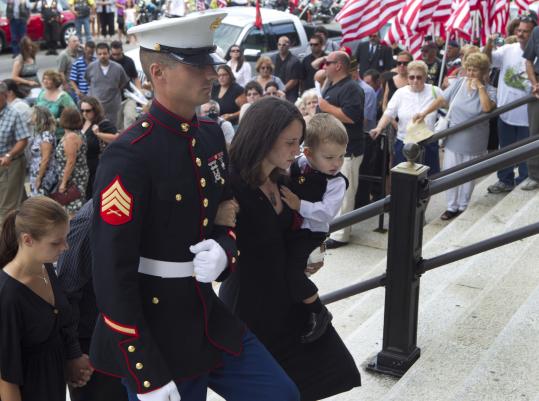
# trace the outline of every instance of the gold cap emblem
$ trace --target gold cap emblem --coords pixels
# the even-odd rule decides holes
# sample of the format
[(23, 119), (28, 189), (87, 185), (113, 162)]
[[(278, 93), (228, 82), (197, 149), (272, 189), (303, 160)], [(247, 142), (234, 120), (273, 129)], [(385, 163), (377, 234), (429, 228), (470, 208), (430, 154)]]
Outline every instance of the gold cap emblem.
[(221, 24), (224, 18), (224, 16), (218, 16), (210, 25), (210, 29), (211, 31), (215, 31)]
[(160, 52), (160, 50), (161, 48), (159, 43), (155, 43), (153, 47), (153, 50), (159, 52)]

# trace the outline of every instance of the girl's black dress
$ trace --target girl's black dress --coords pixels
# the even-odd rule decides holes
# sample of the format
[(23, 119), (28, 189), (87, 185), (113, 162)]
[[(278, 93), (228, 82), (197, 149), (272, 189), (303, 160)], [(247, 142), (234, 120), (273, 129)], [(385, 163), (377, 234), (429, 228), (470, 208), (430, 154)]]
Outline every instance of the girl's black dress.
[(20, 386), (22, 401), (61, 401), (66, 399), (66, 383), (64, 373), (66, 349), (70, 341), (63, 327), (67, 327), (70, 316), (70, 308), (67, 300), (63, 294), (52, 266), (48, 265), (47, 269), (55, 299), (55, 306), (51, 305), (27, 287), (0, 269), (0, 371), (3, 380)]
[(294, 213), (284, 204), (282, 213), (278, 214), (261, 190), (249, 188), (238, 176), (232, 175), (231, 179), (234, 196), (240, 205), (236, 231), (238, 247), (240, 251), (238, 270), (222, 284), (220, 292), (221, 297), (247, 325), (272, 354), (299, 388), (302, 400), (317, 400), (346, 391), (361, 384), (359, 372), (352, 357), (334, 328), (330, 325), (324, 336), (312, 344), (303, 344), (299, 341), (304, 322), (305, 313), (301, 305), (293, 302), (286, 278), (286, 250), (285, 235), (292, 227), (294, 220)]

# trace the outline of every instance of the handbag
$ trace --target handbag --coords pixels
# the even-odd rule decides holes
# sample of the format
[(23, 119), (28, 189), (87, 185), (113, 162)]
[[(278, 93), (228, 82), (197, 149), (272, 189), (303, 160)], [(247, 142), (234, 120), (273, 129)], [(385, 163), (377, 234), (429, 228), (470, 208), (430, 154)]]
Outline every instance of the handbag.
[[(450, 115), (452, 108), (452, 107), (457, 96), (464, 83), (465, 79), (464, 79), (461, 84), (454, 97), (452, 102), (449, 105), (448, 111), (447, 112), (445, 116), (440, 116), (436, 122), (434, 126), (434, 132), (437, 133), (445, 130), (449, 128), (450, 124)], [(433, 88), (433, 94), (435, 93)]]
[(82, 197), (82, 195), (77, 186), (73, 183), (68, 186), (68, 187), (65, 193), (60, 193), (57, 187), (55, 192), (49, 194), (49, 197), (61, 204), (63, 207), (74, 201)]

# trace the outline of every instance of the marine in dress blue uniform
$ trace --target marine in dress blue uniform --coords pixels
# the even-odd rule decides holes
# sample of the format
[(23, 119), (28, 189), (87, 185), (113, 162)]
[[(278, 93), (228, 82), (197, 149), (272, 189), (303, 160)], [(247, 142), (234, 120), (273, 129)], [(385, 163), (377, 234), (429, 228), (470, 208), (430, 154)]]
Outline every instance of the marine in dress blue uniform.
[[(137, 395), (140, 400), (205, 400), (208, 385), (229, 400), (299, 400), (296, 387), (258, 341), (215, 295), (210, 281), (222, 279), (236, 268), (239, 256), (233, 228), (215, 225), (214, 220), (220, 203), (231, 198), (227, 173), (228, 161), (224, 137), (219, 126), (212, 121), (198, 118), (193, 114), (182, 117), (162, 104), (172, 104), (164, 91), (154, 84), (155, 97), (149, 113), (124, 132), (102, 155), (94, 186), (94, 217), (91, 237), (92, 243), (94, 284), (99, 313), (89, 355), (96, 370), (123, 378), (132, 399)], [(169, 61), (195, 66), (214, 79), (216, 75), (210, 65), (225, 63), (214, 52), (213, 33), (226, 14), (219, 12), (210, 12), (177, 19), (165, 19), (135, 27), (130, 33), (136, 34), (143, 50), (167, 55)]]

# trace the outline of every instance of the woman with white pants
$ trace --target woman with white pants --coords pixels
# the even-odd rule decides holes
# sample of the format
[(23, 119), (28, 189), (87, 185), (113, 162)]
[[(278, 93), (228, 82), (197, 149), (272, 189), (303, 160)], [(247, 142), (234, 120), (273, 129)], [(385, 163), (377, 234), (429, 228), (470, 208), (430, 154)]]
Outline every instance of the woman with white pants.
[[(450, 108), (449, 115), (450, 127), (459, 124), (478, 116), (483, 113), (487, 113), (495, 108), (496, 89), (486, 83), (490, 64), (488, 57), (481, 53), (473, 53), (467, 58), (464, 64), (466, 71), (466, 77), (459, 78), (428, 106), (414, 117), (414, 122), (421, 122), (427, 115), (440, 108)], [(489, 126), (488, 121), (463, 130), (446, 138), (443, 168), (445, 170), (478, 157), (486, 153), (489, 135)], [(467, 208), (475, 183), (471, 181), (446, 191), (447, 209), (441, 216), (441, 220), (450, 220), (458, 215)]]

